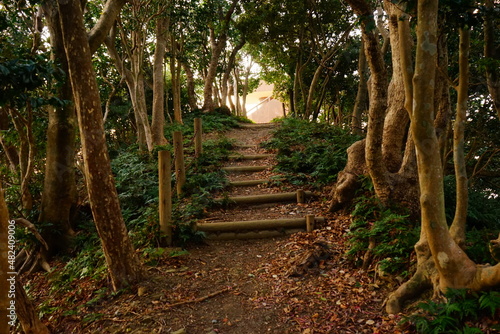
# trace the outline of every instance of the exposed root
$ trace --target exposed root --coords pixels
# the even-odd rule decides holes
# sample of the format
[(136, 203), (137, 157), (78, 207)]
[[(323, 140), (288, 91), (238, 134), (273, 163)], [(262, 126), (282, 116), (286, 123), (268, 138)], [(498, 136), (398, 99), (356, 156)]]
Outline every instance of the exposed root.
[(392, 314), (400, 313), (404, 307), (404, 303), (409, 300), (415, 298), (423, 293), (432, 287), (432, 283), (430, 278), (425, 274), (423, 270), (417, 270), (410, 280), (404, 283), (394, 292), (390, 294), (386, 302), (386, 309), (387, 313)]
[(18, 274), (26, 273), (30, 274), (40, 268), (48, 272), (51, 268), (47, 261), (46, 261), (42, 255), (43, 251), (42, 247), (46, 250), (48, 250), (48, 246), (46, 242), (37, 230), (35, 225), (23, 218), (15, 219), (16, 224), (26, 228), (34, 235), (41, 245), (36, 246), (30, 250), (26, 249), (22, 249), (17, 255), (15, 261), (16, 266), (16, 270)]

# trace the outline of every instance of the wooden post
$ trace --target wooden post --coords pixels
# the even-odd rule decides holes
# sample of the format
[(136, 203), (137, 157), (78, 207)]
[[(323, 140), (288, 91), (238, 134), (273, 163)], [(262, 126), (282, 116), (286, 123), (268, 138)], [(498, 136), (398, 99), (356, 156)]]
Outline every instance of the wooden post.
[(173, 134), (174, 147), (176, 176), (176, 181), (177, 179), (176, 186), (177, 194), (179, 197), (182, 193), (182, 187), (184, 186), (186, 179), (183, 148), (183, 137), (181, 131), (175, 131)]
[(202, 146), (202, 122), (201, 118), (195, 118), (194, 121), (194, 132), (195, 152), (195, 157), (197, 158), (203, 153)]
[(297, 192), (297, 203), (301, 204), (305, 203), (305, 193), (303, 189), (298, 189)]
[(314, 228), (315, 220), (315, 216), (311, 214), (307, 214), (309, 215), (306, 215), (306, 228), (307, 232), (312, 232)]
[(172, 246), (172, 227), (171, 223), (172, 207), (172, 198), (171, 175), (171, 152), (164, 150), (158, 152), (159, 164), (159, 209), (160, 231), (163, 237), (165, 236), (167, 245)]

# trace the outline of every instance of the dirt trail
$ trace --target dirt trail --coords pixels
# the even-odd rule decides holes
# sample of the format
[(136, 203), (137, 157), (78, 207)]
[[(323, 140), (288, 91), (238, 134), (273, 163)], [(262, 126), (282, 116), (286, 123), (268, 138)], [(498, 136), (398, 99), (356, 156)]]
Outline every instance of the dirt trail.
[[(143, 333), (208, 334), (225, 333), (229, 334), (294, 333), (308, 334), (317, 333), (396, 333), (394, 325), (397, 319), (387, 317), (381, 312), (386, 291), (363, 271), (350, 268), (344, 257), (345, 232), (351, 223), (348, 217), (328, 215), (326, 202), (319, 200), (300, 205), (295, 203), (266, 205), (210, 210), (208, 221), (252, 220), (262, 218), (280, 218), (288, 216), (304, 216), (307, 212), (328, 217), (327, 223), (310, 233), (299, 233), (288, 236), (265, 239), (219, 241), (208, 240), (203, 244), (188, 246), (189, 254), (176, 257), (165, 257), (160, 264), (149, 269), (153, 279), (118, 296), (110, 295), (96, 304), (81, 308), (75, 314), (66, 316), (55, 326), (51, 326), (54, 333)], [(271, 128), (236, 128), (225, 135), (244, 144), (256, 145), (269, 137)], [(294, 190), (290, 185), (287, 189), (262, 186), (229, 189), (231, 195)], [(250, 175), (239, 174), (231, 175), (231, 179), (264, 178), (274, 175), (270, 170)], [(269, 153), (255, 146), (238, 151), (245, 154)], [(255, 162), (237, 161), (230, 164), (274, 164), (272, 158)], [(92, 286), (93, 292), (100, 287)]]
[[(255, 273), (266, 269), (279, 241), (286, 240), (286, 237), (267, 239), (220, 241), (208, 241), (203, 245), (196, 245), (188, 249), (189, 255), (170, 260), (163, 266), (152, 269), (153, 273), (158, 274), (156, 281), (150, 282), (140, 289), (145, 291), (143, 295), (124, 296), (115, 306), (99, 310), (107, 315), (89, 327), (88, 332), (98, 331), (104, 333), (177, 333), (201, 334), (226, 333), (242, 334), (271, 333), (292, 333), (290, 324), (285, 323), (282, 317), (282, 310), (278, 306), (259, 302), (272, 293), (273, 286), (267, 282), (259, 280)], [(242, 207), (210, 211), (208, 221), (252, 220), (265, 217), (270, 218), (294, 214), (303, 209), (291, 204), (271, 204), (254, 208)], [(257, 145), (268, 138), (273, 127), (262, 127), (250, 128), (246, 127), (232, 130), (224, 135), (235, 140), (240, 144), (255, 145), (250, 148), (240, 148), (235, 152), (246, 155), (268, 153)], [(280, 191), (277, 187), (257, 186), (253, 187), (232, 187), (229, 191), (229, 196)], [(271, 170), (258, 173), (230, 174), (230, 180), (265, 178), (272, 176)], [(274, 158), (253, 161), (230, 161), (228, 165), (246, 165), (275, 164)]]

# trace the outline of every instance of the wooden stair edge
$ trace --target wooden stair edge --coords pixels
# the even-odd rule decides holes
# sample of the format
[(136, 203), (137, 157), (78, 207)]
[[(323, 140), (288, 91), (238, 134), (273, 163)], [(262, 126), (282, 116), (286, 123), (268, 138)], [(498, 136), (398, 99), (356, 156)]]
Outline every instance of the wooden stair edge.
[(256, 160), (270, 158), (276, 156), (275, 154), (256, 154), (252, 155), (236, 154), (232, 154), (227, 157), (231, 160)]
[(251, 186), (268, 183), (272, 181), (269, 179), (254, 179), (256, 180), (251, 180), (233, 181), (229, 182), (229, 186)]
[(233, 147), (240, 148), (256, 148), (256, 149), (260, 147), (258, 144), (251, 144), (239, 143), (237, 142), (233, 144)]
[[(285, 193), (278, 193), (258, 195), (239, 196), (224, 198), (216, 198), (214, 201), (217, 203), (222, 203), (227, 202), (230, 204), (255, 204), (266, 203), (279, 202), (296, 201), (298, 196), (298, 192), (287, 192)], [(304, 191), (304, 197), (312, 197), (313, 193), (309, 191)]]
[(228, 240), (237, 240), (260, 239), (278, 237), (285, 236), (300, 232), (304, 232), (306, 229), (286, 229), (280, 231), (276, 230), (270, 231), (258, 231), (236, 232), (207, 233), (205, 237), (209, 240), (223, 241)]
[(280, 124), (276, 123), (239, 123), (239, 127), (244, 128), (269, 128), (276, 127)]
[[(284, 229), (297, 228), (306, 227), (307, 218), (282, 218), (278, 219), (256, 220), (245, 221), (223, 222), (201, 223), (196, 223), (196, 230), (204, 232), (221, 232), (238, 231), (261, 230)], [(325, 223), (325, 217), (314, 217), (314, 223)]]
[(263, 171), (272, 168), (272, 166), (267, 165), (264, 165), (260, 166), (227, 166), (220, 168), (224, 171), (229, 172), (254, 172)]

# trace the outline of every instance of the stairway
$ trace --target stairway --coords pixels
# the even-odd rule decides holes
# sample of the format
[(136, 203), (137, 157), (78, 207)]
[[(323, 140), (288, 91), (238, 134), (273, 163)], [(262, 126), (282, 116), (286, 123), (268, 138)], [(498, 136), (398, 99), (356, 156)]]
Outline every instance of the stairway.
[(259, 144), (268, 137), (275, 124), (245, 124), (239, 129), (227, 135), (237, 139), (237, 143), (228, 163), (222, 168), (227, 174), (230, 182), (227, 190), (214, 200), (221, 205), (210, 212), (209, 217), (196, 223), (196, 230), (205, 233), (207, 239), (218, 240), (263, 238), (281, 236), (302, 231), (310, 231), (314, 228), (314, 224), (324, 222), (324, 218), (314, 216), (312, 208), (306, 202), (314, 196), (311, 192), (300, 189), (290, 189), (290, 191), (280, 191), (278, 187), (272, 185), (272, 169), (275, 163), (275, 155), (260, 148)]

